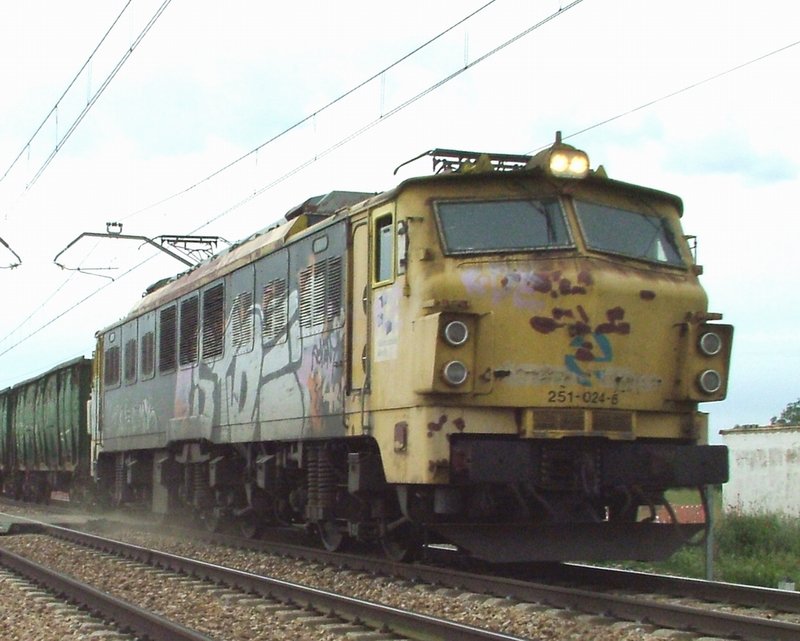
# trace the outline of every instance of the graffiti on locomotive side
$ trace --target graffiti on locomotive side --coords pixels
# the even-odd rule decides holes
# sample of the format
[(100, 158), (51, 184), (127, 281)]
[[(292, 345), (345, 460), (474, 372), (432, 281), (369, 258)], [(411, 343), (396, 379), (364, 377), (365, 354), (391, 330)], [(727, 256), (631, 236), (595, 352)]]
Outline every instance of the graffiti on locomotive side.
[(480, 268), (466, 268), (461, 274), (462, 281), (469, 294), (477, 296), (490, 295), (495, 306), (511, 297), (514, 306), (522, 309), (541, 310), (547, 305), (543, 295), (553, 299), (561, 297), (585, 295), (593, 282), (590, 272), (583, 270), (577, 273), (574, 280), (566, 275), (562, 270), (543, 271), (531, 270), (510, 270), (506, 267), (493, 265)]
[[(537, 314), (530, 318), (530, 327), (540, 334), (550, 334), (557, 331), (566, 331), (569, 339), (564, 357), (564, 365), (570, 378), (582, 386), (591, 387), (592, 381), (604, 377), (604, 366), (613, 362), (614, 356), (613, 346), (609, 334), (628, 335), (632, 329), (625, 319), (625, 310), (618, 306), (608, 309), (602, 322), (594, 324), (583, 305), (577, 303), (573, 306), (560, 304), (551, 308), (549, 315)], [(510, 297), (517, 308), (544, 311), (548, 306), (548, 300), (576, 300), (588, 294), (595, 280), (587, 269), (571, 275), (561, 270), (544, 271), (530, 270), (510, 270), (503, 266), (464, 269), (461, 280), (471, 295), (491, 295), (494, 305)], [(553, 378), (554, 374), (538, 371), (536, 377)]]
[(606, 375), (603, 366), (597, 368), (597, 364), (612, 363), (614, 356), (610, 334), (628, 335), (631, 330), (630, 323), (624, 320), (626, 311), (618, 306), (606, 310), (604, 322), (599, 323), (593, 327), (589, 316), (581, 304), (574, 309), (554, 308), (549, 316), (535, 316), (530, 319), (530, 324), (534, 331), (544, 334), (549, 334), (558, 330), (565, 330), (570, 338), (569, 346), (570, 350), (563, 358), (566, 368), (575, 375), (578, 384), (589, 387), (594, 379), (601, 379)]
[[(242, 430), (243, 438), (258, 438), (262, 427), (272, 421), (283, 421), (285, 428), (320, 433), (325, 429), (325, 417), (341, 412), (343, 405), (343, 389), (341, 365), (343, 357), (343, 333), (338, 322), (343, 310), (315, 335), (303, 336), (300, 319), (298, 291), (289, 292), (287, 321), (281, 332), (268, 340), (262, 340), (265, 314), (259, 305), (255, 304), (247, 311), (253, 320), (255, 341), (245, 349), (235, 345), (233, 331), (226, 331), (223, 356), (211, 362), (203, 362), (190, 370), (191, 380), (189, 386), (176, 386), (176, 404), (185, 403), (187, 415), (201, 417), (208, 425), (225, 426)], [(274, 433), (277, 428), (274, 424), (269, 429)], [(225, 327), (230, 327), (230, 317)]]
[(344, 354), (343, 331), (331, 331), (318, 334), (309, 347), (305, 347), (300, 372), (300, 380), (305, 382), (305, 387), (309, 393), (309, 415), (312, 429), (317, 432), (324, 429), (322, 417), (341, 412), (343, 408), (344, 390), (344, 380), (342, 369)]
[[(548, 388), (548, 402), (558, 403), (564, 398), (560, 391), (578, 382), (578, 375), (566, 366), (558, 367), (546, 364), (521, 364), (516, 363), (502, 365), (493, 371), (494, 377), (503, 379), (508, 386), (527, 386), (531, 385)], [(656, 390), (662, 382), (658, 376), (637, 373), (627, 368), (607, 365), (592, 380), (592, 385), (587, 387), (606, 389), (616, 392), (646, 392)], [(589, 394), (585, 399), (596, 399), (597, 403), (603, 404), (607, 401), (612, 404), (616, 404), (610, 393), (602, 397)], [(584, 400), (580, 392), (574, 392), (574, 398)]]
[(132, 404), (118, 405), (112, 406), (109, 424), (119, 426), (130, 433), (153, 433), (158, 431), (158, 417), (155, 409), (149, 398), (144, 398), (138, 402)]
[(400, 328), (399, 299), (400, 291), (396, 283), (394, 286), (387, 287), (376, 297), (373, 308), (374, 361), (380, 362), (397, 359)]

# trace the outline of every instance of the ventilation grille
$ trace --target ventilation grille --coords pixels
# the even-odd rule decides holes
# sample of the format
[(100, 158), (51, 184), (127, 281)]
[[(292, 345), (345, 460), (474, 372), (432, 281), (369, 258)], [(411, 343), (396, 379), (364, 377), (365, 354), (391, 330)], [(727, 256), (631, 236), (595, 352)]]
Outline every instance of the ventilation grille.
[(116, 386), (120, 380), (120, 349), (118, 345), (107, 349), (104, 356), (104, 384), (107, 386)]
[(161, 310), (159, 318), (159, 372), (166, 372), (175, 369), (176, 365), (176, 335), (177, 325), (176, 327), (177, 314), (175, 305)]
[(269, 342), (275, 341), (285, 333), (288, 320), (287, 284), (285, 279), (274, 279), (266, 284), (262, 293), (262, 314), (263, 318), (262, 333), (263, 340)]
[(592, 431), (597, 432), (633, 432), (633, 413), (628, 411), (600, 410), (593, 411), (592, 427)]
[(239, 293), (234, 299), (232, 309), (232, 324), (233, 342), (234, 348), (238, 351), (246, 351), (252, 348), (253, 338), (253, 317), (252, 313), (253, 301), (253, 295), (251, 291)]
[(303, 330), (311, 330), (304, 333), (315, 333), (338, 318), (342, 303), (342, 278), (341, 257), (333, 257), (321, 261), (307, 267), (300, 272), (299, 283), (300, 313), (300, 325)]
[(552, 410), (534, 410), (534, 429), (538, 431), (543, 430), (576, 431), (584, 431), (584, 414), (583, 410), (561, 409), (554, 409)]
[(131, 383), (135, 381), (137, 373), (137, 341), (135, 337), (125, 342), (124, 363), (124, 378), (126, 383)]
[(198, 298), (194, 296), (181, 302), (180, 329), (180, 338), (179, 361), (181, 365), (185, 365), (197, 362), (197, 342), (199, 315)]
[(141, 339), (141, 374), (143, 378), (148, 378), (154, 375), (154, 348), (155, 344), (153, 332), (146, 332)]
[(210, 288), (203, 293), (203, 330), (202, 334), (203, 344), (203, 359), (209, 359), (217, 357), (223, 353), (224, 323), (224, 284), (220, 284)]

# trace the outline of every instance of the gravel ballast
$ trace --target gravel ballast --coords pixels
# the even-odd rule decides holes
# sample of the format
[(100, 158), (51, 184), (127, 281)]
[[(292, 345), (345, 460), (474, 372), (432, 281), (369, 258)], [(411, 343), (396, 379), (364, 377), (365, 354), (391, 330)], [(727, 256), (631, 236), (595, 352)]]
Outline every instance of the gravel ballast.
[[(427, 585), (411, 585), (406, 582), (257, 552), (184, 541), (172, 537), (138, 533), (128, 530), (124, 535), (116, 533), (113, 538), (172, 553), (376, 602), (407, 610), (444, 618), (470, 625), (498, 630), (510, 635), (541, 641), (571, 641), (581, 639), (604, 641), (650, 641), (656, 638), (698, 638), (673, 631), (657, 630), (650, 626), (549, 608), (538, 604), (524, 603)], [(120, 560), (41, 535), (3, 537), (0, 544), (12, 551), (93, 585), (99, 589), (157, 612), (184, 625), (220, 639), (235, 641), (274, 639), (329, 641), (344, 638), (318, 626), (309, 626), (296, 619), (303, 613), (287, 613), (285, 607), (168, 573), (146, 568), (137, 563)], [(16, 616), (13, 611), (18, 600), (3, 599), (3, 605), (13, 609), (5, 618), (14, 621), (25, 617), (24, 607)], [(36, 637), (36, 641), (73, 638), (56, 634), (51, 637)]]

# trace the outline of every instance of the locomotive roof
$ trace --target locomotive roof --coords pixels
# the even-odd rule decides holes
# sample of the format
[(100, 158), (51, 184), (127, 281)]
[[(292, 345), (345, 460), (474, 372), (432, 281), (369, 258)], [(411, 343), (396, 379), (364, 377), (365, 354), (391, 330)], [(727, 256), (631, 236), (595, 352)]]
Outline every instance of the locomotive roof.
[(311, 226), (330, 218), (337, 211), (373, 196), (374, 192), (335, 191), (323, 195), (312, 197), (290, 210), (281, 222), (255, 233), (184, 272), (157, 282), (149, 287), (142, 299), (135, 305), (124, 318), (108, 327), (115, 327), (127, 319), (141, 315), (197, 289), (210, 282), (266, 255), (285, 245), (288, 239), (302, 232)]
[(625, 192), (634, 195), (667, 201), (676, 208), (679, 216), (683, 216), (683, 200), (678, 196), (671, 193), (636, 184), (608, 178), (602, 167), (580, 179), (566, 178), (556, 178), (549, 175), (541, 168), (535, 167), (528, 169), (515, 169), (511, 171), (495, 171), (462, 173), (458, 172), (445, 172), (433, 175), (412, 177), (405, 180), (392, 189), (377, 196), (370, 201), (370, 205), (395, 197), (410, 185), (440, 181), (463, 180), (474, 180), (477, 176), (484, 177), (488, 180), (501, 180), (512, 175), (516, 177), (523, 176), (539, 177), (552, 182), (552, 184), (566, 187), (571, 185), (584, 184)]

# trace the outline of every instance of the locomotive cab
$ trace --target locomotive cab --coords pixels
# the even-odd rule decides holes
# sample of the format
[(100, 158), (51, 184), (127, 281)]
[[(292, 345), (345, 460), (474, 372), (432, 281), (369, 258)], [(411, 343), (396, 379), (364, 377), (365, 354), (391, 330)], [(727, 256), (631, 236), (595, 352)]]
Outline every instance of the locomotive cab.
[(370, 430), (380, 447), (388, 483), (397, 485), (401, 514), (476, 554), (493, 560), (647, 558), (665, 557), (701, 526), (684, 524), (682, 530), (658, 521), (671, 511), (664, 492), (677, 487), (701, 487), (727, 481), (727, 449), (706, 444), (707, 422), (697, 403), (725, 398), (732, 330), (707, 310), (707, 300), (681, 226), (682, 202), (673, 195), (608, 179), (603, 171), (590, 172), (587, 154), (557, 141), (534, 158), (437, 150), (430, 153), (444, 171), (432, 177), (408, 180), (392, 193), (395, 241), (387, 241), (387, 217), (374, 216), (373, 265), (395, 248), (394, 269), (373, 274), (371, 295)]

